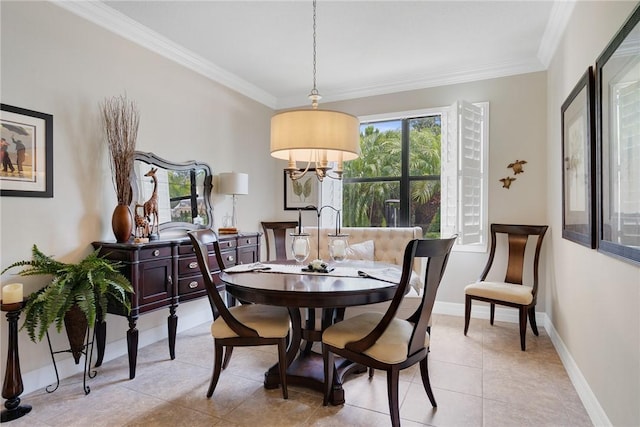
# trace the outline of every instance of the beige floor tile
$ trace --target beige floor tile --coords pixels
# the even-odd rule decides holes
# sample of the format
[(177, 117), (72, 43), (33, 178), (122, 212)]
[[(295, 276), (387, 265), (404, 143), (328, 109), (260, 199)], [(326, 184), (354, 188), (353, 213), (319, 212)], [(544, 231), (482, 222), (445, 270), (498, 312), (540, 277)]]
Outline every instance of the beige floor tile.
[[(41, 390), (21, 397), (24, 404), (33, 405), (32, 413), (11, 423), (11, 427), (138, 426), (385, 426), (390, 425), (385, 372), (377, 371), (371, 381), (366, 373), (352, 376), (344, 384), (346, 404), (338, 406), (322, 406), (322, 393), (299, 386), (289, 386), (289, 400), (282, 399), (280, 389), (264, 390), (264, 373), (278, 360), (275, 346), (235, 348), (228, 368), (222, 372), (213, 397), (207, 400), (206, 395), (213, 367), (213, 345), (209, 330), (210, 321), (196, 327), (178, 334), (175, 360), (170, 360), (166, 339), (139, 349), (136, 379), (128, 380), (128, 357), (121, 356), (96, 369), (97, 377), (87, 380), (92, 393), (84, 396), (80, 374), (62, 380), (59, 389), (52, 394)], [(498, 321), (493, 327), (484, 319), (473, 319), (468, 336), (463, 335), (464, 318), (434, 314), (429, 357), (430, 379), (439, 408), (433, 409), (423, 388), (418, 364), (401, 372), (399, 386), (401, 419), (403, 427), (428, 426), (590, 426), (591, 422), (546, 332), (541, 328), (539, 338), (527, 331), (527, 352), (520, 351), (518, 325)]]
[(421, 384), (412, 383), (408, 393), (401, 406), (400, 411), (400, 418), (433, 426), (482, 426), (482, 398), (466, 394), (435, 388), (433, 390), (438, 407), (434, 408), (431, 406), (427, 396)]

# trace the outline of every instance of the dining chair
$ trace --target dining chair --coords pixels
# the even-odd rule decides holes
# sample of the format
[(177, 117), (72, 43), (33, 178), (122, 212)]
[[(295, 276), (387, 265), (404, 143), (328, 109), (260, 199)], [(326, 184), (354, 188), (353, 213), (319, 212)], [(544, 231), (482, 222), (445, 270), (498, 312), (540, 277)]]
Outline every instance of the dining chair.
[[(287, 240), (287, 231), (298, 227), (298, 221), (274, 221), (272, 222), (261, 222), (264, 233), (267, 252), (267, 260), (272, 260), (271, 255), (271, 248), (273, 244), (275, 254), (273, 259), (282, 260), (287, 259), (288, 248), (286, 244)], [(273, 236), (273, 241), (271, 241), (271, 236)]]
[[(419, 362), (423, 386), (433, 407), (438, 407), (430, 385), (427, 360), (428, 356), (429, 338), (427, 327), (433, 308), (437, 291), (456, 237), (446, 239), (414, 239), (405, 246), (401, 279), (391, 302), (385, 313), (374, 312), (361, 314), (344, 320), (327, 328), (322, 334), (322, 348), (324, 364), (325, 391), (323, 405), (328, 405), (330, 392), (333, 384), (337, 379), (335, 373), (334, 354), (367, 367), (387, 371), (387, 389), (391, 422), (393, 426), (400, 426), (398, 392), (399, 372)], [(423, 281), (425, 287), (419, 308), (407, 319), (396, 318), (396, 314), (410, 283), (413, 262), (415, 258), (428, 258)]]
[(227, 308), (218, 290), (209, 266), (209, 248), (212, 244), (217, 262), (221, 270), (226, 267), (223, 259), (215, 232), (210, 229), (193, 230), (187, 233), (192, 242), (203, 278), (214, 318), (211, 328), (211, 333), (214, 340), (214, 368), (207, 395), (209, 399), (215, 390), (223, 365), (223, 354), (226, 347), (229, 357), (234, 346), (251, 346), (276, 345), (278, 349), (279, 372), (283, 398), (288, 399), (286, 372), (286, 343), (290, 325), (290, 317), (287, 308), (257, 304), (245, 304)]
[[(535, 316), (535, 309), (539, 280), (538, 269), (541, 249), (544, 236), (549, 226), (544, 225), (527, 225), (491, 224), (491, 245), (489, 258), (477, 282), (465, 286), (465, 319), (464, 334), (467, 334), (470, 320), (472, 301), (476, 300), (490, 303), (490, 324), (494, 325), (495, 308), (496, 304), (517, 308), (519, 312), (519, 323), (521, 350), (525, 352), (525, 341), (527, 321), (527, 315), (534, 334), (539, 336)], [(487, 277), (494, 266), (498, 236), (506, 234), (508, 241), (508, 256), (506, 268), (506, 275), (504, 281), (486, 281)], [(523, 284), (526, 248), (534, 244), (533, 240), (535, 240), (535, 247), (531, 269), (531, 273), (533, 277), (532, 286), (527, 286)], [(532, 235), (535, 239), (528, 239)]]

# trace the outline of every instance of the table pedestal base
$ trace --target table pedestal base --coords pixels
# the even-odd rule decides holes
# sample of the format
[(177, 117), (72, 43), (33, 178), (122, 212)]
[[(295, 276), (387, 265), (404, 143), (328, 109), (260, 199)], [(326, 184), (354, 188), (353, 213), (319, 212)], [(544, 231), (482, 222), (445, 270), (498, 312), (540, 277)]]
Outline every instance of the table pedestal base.
[[(287, 381), (288, 385), (294, 385), (306, 387), (324, 393), (324, 368), (322, 355), (314, 352), (308, 352), (302, 351), (299, 355), (290, 365), (287, 370)], [(345, 403), (344, 392), (342, 385), (349, 375), (367, 372), (367, 368), (340, 357), (335, 357), (335, 372), (337, 377), (333, 383), (333, 387), (330, 394), (329, 401), (332, 405), (340, 405)], [(279, 388), (280, 384), (278, 365), (277, 363), (265, 373), (264, 388), (269, 389)]]

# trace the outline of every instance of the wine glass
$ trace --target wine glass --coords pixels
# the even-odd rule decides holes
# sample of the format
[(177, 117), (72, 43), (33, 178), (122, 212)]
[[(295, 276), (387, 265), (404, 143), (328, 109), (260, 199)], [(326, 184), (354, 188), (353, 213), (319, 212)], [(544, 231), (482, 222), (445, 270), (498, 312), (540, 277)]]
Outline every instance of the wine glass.
[(301, 265), (309, 256), (310, 252), (309, 234), (297, 234), (293, 235), (292, 248), (292, 255), (295, 260)]

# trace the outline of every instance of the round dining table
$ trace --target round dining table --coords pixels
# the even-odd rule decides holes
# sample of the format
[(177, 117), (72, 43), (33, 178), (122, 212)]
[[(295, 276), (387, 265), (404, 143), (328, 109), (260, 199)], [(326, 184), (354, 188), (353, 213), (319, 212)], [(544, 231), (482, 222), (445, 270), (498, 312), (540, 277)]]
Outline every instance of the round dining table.
[[(398, 284), (369, 277), (332, 275), (346, 268), (356, 272), (358, 269), (395, 268), (399, 267), (375, 262), (351, 262), (341, 263), (334, 273), (304, 273), (301, 266), (288, 265), (287, 272), (281, 272), (277, 266), (288, 262), (276, 262), (262, 263), (267, 267), (271, 266), (275, 268), (264, 271), (231, 272), (221, 272), (220, 279), (224, 282), (227, 292), (240, 301), (287, 307), (291, 316), (292, 324), (290, 342), (287, 352), (287, 383), (323, 391), (325, 382), (322, 355), (311, 350), (311, 345), (315, 342), (321, 342), (322, 332), (325, 328), (342, 319), (346, 308), (388, 301), (392, 299)], [(366, 372), (366, 368), (346, 360), (337, 358), (334, 381), (329, 401), (336, 406), (345, 402), (342, 383), (349, 374)], [(279, 387), (279, 373), (277, 363), (265, 373), (264, 387), (270, 389)], [(316, 310), (322, 314), (316, 323)], [(302, 340), (308, 343), (302, 348)]]

